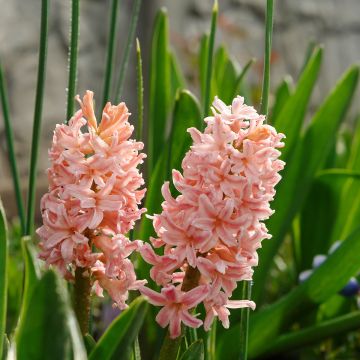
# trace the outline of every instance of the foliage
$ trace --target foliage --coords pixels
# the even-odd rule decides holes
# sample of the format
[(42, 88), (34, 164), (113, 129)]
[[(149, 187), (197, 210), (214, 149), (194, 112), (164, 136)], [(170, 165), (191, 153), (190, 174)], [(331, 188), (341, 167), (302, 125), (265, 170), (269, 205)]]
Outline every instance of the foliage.
[[(322, 105), (314, 112), (308, 110), (321, 66), (324, 50), (319, 46), (312, 46), (298, 80), (294, 83), (286, 76), (275, 91), (268, 118), (278, 131), (286, 134), (286, 146), (281, 156), (287, 163), (272, 206), (276, 214), (266, 223), (274, 238), (266, 241), (259, 253), (259, 266), (255, 271), (253, 297), (258, 307), (255, 313), (250, 313), (249, 336), (249, 357), (255, 359), (268, 356), (301, 358), (318, 355), (322, 344), (325, 340), (329, 352), (340, 352), (349, 357), (351, 351), (359, 353), (360, 339), (348, 334), (360, 326), (360, 318), (355, 297), (347, 298), (338, 294), (351, 277), (357, 277), (360, 270), (360, 232), (359, 228), (360, 202), (360, 126), (356, 123), (356, 132), (349, 130), (348, 114), (357, 86), (360, 68), (351, 66), (325, 98)], [(149, 310), (141, 296), (115, 319), (102, 336), (81, 336), (70, 302), (72, 289), (53, 270), (45, 270), (37, 258), (34, 238), (21, 236), (31, 234), (33, 228), (35, 180), (45, 76), (48, 2), (43, 0), (38, 82), (34, 120), (34, 131), (27, 220), (23, 210), (4, 80), (0, 69), (1, 100), (7, 135), (9, 155), (22, 230), (14, 224), (8, 232), (4, 210), (0, 205), (0, 356), (16, 352), (18, 359), (136, 359), (155, 359), (164, 333), (154, 322), (153, 310)], [(253, 58), (242, 69), (222, 44), (214, 50), (218, 6), (215, 2), (211, 24), (211, 33), (202, 38), (199, 50), (199, 98), (187, 88), (185, 77), (169, 44), (169, 23), (165, 8), (159, 11), (155, 20), (152, 37), (149, 87), (144, 90), (148, 129), (144, 137), (148, 146), (147, 178), (148, 189), (145, 205), (149, 214), (158, 213), (162, 201), (161, 188), (163, 182), (171, 177), (171, 169), (180, 169), (181, 161), (190, 145), (190, 136), (185, 132), (188, 127), (202, 128), (201, 117), (208, 112), (209, 99), (216, 94), (228, 102), (247, 87), (246, 76), (251, 69)], [(239, 346), (241, 336), (240, 313), (234, 312), (230, 331), (219, 327), (209, 334), (188, 332), (181, 344), (178, 359), (237, 359), (243, 351)], [(108, 57), (105, 71), (104, 102), (109, 95), (114, 71), (119, 73), (116, 97), (121, 91), (141, 1), (135, 2), (125, 54), (118, 70), (114, 63), (118, 1), (112, 2)], [(69, 86), (72, 94), (76, 93), (77, 37), (78, 31), (78, 0), (73, 0), (73, 10)], [(327, 254), (336, 240), (341, 243), (312, 274), (306, 281), (298, 283), (300, 272), (310, 268), (316, 254)], [(139, 118), (138, 134), (142, 137), (143, 85), (140, 47), (137, 43)], [(133, 236), (146, 242), (153, 234), (151, 221), (144, 216)], [(149, 266), (139, 259), (136, 263), (139, 277), (148, 278)], [(267, 59), (264, 69), (269, 72), (271, 38), (266, 37)], [(264, 79), (264, 88), (269, 86), (269, 74)], [(70, 113), (73, 106), (72, 99), (67, 99)], [(267, 94), (262, 107), (268, 109)], [(266, 28), (271, 31), (269, 21)]]

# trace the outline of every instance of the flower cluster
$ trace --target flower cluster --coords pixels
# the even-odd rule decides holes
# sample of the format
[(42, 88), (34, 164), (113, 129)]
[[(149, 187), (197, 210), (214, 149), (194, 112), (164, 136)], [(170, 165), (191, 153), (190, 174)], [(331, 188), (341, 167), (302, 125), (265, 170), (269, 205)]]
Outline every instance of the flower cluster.
[(225, 328), (229, 326), (229, 308), (256, 307), (252, 301), (244, 300), (230, 300), (238, 281), (251, 280), (253, 272), (252, 267), (257, 265), (258, 259), (256, 251), (261, 245), (262, 239), (271, 238), (263, 222), (273, 213), (269, 205), (275, 194), (274, 188), (281, 178), (278, 172), (284, 168), (284, 162), (278, 159), (280, 153), (278, 149), (284, 145), (281, 141), (283, 134), (278, 134), (273, 127), (265, 124), (265, 116), (259, 115), (254, 108), (244, 104), (244, 98), (237, 96), (229, 107), (216, 97), (212, 107), (213, 115), (204, 119), (207, 124), (204, 134), (195, 128), (188, 129), (194, 143), (182, 162), (183, 176), (179, 171), (173, 170), (173, 182), (180, 195), (173, 199), (167, 182), (163, 185), (162, 192), (165, 200), (162, 205), (163, 212), (153, 217), (153, 226), (159, 238), (150, 239), (154, 248), (163, 248), (163, 255), (158, 255), (149, 244), (145, 244), (140, 250), (143, 257), (152, 267), (150, 275), (155, 282), (162, 287), (161, 294), (146, 287), (141, 287), (141, 292), (148, 297), (150, 303), (163, 307), (157, 316), (157, 322), (163, 327), (169, 325), (170, 337), (175, 338), (181, 334), (181, 322), (188, 326), (198, 327), (204, 323), (189, 311), (202, 302), (206, 311), (204, 326), (205, 330), (209, 329), (215, 316), (219, 318)]
[(143, 143), (129, 140), (134, 128), (128, 122), (129, 112), (124, 102), (116, 106), (107, 103), (103, 110), (101, 121), (98, 125), (94, 112), (93, 93), (88, 90), (82, 101), (77, 97), (81, 107), (71, 119), (68, 125), (57, 125), (54, 133), (52, 146), (49, 152), (51, 166), (48, 170), (49, 192), (44, 195), (41, 201), (43, 224), (37, 231), (41, 239), (40, 245), (41, 251), (40, 256), (47, 264), (56, 266), (66, 278), (72, 279), (76, 268), (82, 268), (93, 279), (97, 294), (102, 296), (102, 289), (106, 289), (117, 305), (124, 309), (129, 289), (137, 289), (146, 281), (137, 281), (133, 266), (128, 257), (134, 250), (138, 250), (141, 245), (141, 241), (131, 241), (124, 236), (134, 225), (146, 209), (139, 209), (139, 205), (147, 189), (139, 189), (145, 183), (136, 166), (142, 162), (146, 155), (138, 152), (143, 149)]

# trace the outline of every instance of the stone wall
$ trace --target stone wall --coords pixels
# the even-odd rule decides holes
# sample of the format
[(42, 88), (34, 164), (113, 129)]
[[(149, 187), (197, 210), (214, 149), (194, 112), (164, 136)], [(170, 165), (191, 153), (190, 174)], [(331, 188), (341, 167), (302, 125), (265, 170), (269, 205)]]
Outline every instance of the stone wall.
[[(360, 60), (360, 23), (359, 18), (360, 4), (359, 0), (318, 0), (277, 0), (275, 22), (273, 48), (272, 83), (274, 87), (287, 73), (296, 78), (304, 58), (307, 46), (311, 40), (323, 43), (325, 47), (324, 63), (320, 80), (314, 95), (314, 103), (318, 103), (340, 75), (351, 64)], [(8, 86), (12, 120), (21, 175), (25, 181), (29, 160), (37, 67), (40, 18), (40, 0), (0, 0), (0, 55)], [(67, 78), (67, 54), (69, 26), (70, 0), (51, 0), (49, 27), (49, 49), (41, 147), (39, 161), (39, 183), (43, 189), (47, 186), (44, 171), (47, 166), (47, 152), (55, 124), (64, 121)], [(139, 23), (138, 33), (143, 47), (145, 70), (148, 65), (148, 53), (150, 41), (152, 19), (159, 6), (167, 6), (170, 15), (171, 43), (180, 60), (188, 78), (194, 77), (194, 60), (201, 34), (209, 28), (212, 4), (210, 0), (191, 1), (187, 0), (144, 0)], [(225, 42), (229, 50), (241, 65), (253, 57), (260, 59), (263, 55), (263, 28), (265, 12), (265, 0), (220, 0), (219, 28), (216, 42)], [(105, 59), (105, 48), (108, 23), (108, 0), (81, 0), (81, 9), (78, 92), (82, 93), (87, 89), (94, 89), (100, 102)], [(6, 152), (3, 122), (0, 116), (0, 191), (7, 206), (13, 204)], [(117, 52), (120, 59), (127, 32), (128, 20), (132, 2), (128, 0), (122, 0), (121, 6), (120, 30), (121, 38)], [(123, 96), (132, 111), (136, 113), (134, 92), (136, 88), (133, 64), (128, 72)], [(250, 74), (250, 81), (254, 84), (260, 84), (261, 74), (261, 59)]]

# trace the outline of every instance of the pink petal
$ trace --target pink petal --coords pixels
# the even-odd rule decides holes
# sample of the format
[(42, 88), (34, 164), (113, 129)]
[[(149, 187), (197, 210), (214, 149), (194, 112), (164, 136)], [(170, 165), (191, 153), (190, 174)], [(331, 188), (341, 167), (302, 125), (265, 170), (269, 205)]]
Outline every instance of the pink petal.
[(166, 300), (165, 296), (161, 293), (156, 292), (153, 290), (147, 287), (142, 287), (138, 290), (142, 293), (141, 294), (148, 298), (148, 301), (152, 304), (156, 306), (161, 306), (165, 305), (167, 301)]
[(186, 307), (187, 308), (194, 308), (194, 307), (205, 299), (209, 292), (209, 287), (206, 285), (201, 285), (185, 293), (182, 298), (182, 302)]

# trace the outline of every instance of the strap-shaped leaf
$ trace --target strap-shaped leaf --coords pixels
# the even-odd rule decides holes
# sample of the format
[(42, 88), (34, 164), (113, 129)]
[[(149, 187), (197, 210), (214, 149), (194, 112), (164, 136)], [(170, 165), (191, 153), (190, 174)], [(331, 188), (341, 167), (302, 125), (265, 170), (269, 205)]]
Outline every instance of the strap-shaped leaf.
[(344, 334), (350, 331), (358, 329), (360, 326), (360, 312), (358, 311), (353, 313), (347, 314), (315, 325), (289, 334), (282, 335), (273, 342), (269, 343), (268, 346), (262, 348), (261, 354), (266, 354), (266, 356), (272, 356), (292, 350), (300, 349), (304, 347), (319, 343), (321, 341), (334, 336)]
[(97, 344), (89, 356), (89, 360), (95, 360), (99, 359), (103, 360), (118, 359), (126, 360), (130, 357), (133, 344), (139, 332), (145, 317), (147, 307), (147, 303), (144, 298), (140, 297), (131, 303), (128, 309), (125, 310), (115, 319), (107, 330), (99, 340)]
[(303, 122), (312, 91), (316, 82), (319, 73), (323, 52), (322, 48), (317, 48), (309, 60), (301, 76), (294, 92), (285, 104), (277, 117), (273, 121), (278, 132), (283, 132), (286, 136), (285, 142), (286, 146), (282, 151), (282, 157), (287, 162), (288, 157), (293, 151), (298, 141)]
[(48, 271), (44, 275), (38, 282), (33, 290), (28, 304), (25, 308), (16, 332), (15, 338), (17, 359), (22, 360), (36, 359), (39, 360), (51, 358), (55, 360), (74, 359), (86, 359), (86, 353), (78, 325), (71, 307), (67, 291), (66, 284), (61, 280), (57, 274), (52, 271)]
[(8, 233), (5, 212), (1, 200), (0, 201), (0, 358), (3, 351), (3, 341), (5, 334), (6, 325), (7, 293), (7, 273), (8, 251)]
[(171, 84), (171, 66), (168, 45), (168, 17), (165, 9), (161, 9), (156, 16), (153, 33), (151, 55), (150, 79), (149, 110), (149, 119), (148, 156), (147, 160), (148, 164), (149, 174), (154, 168), (156, 163), (159, 159), (164, 149), (166, 138), (166, 123), (170, 108)]
[[(350, 278), (358, 273), (360, 269), (360, 260), (358, 255), (360, 250), (360, 229), (358, 229), (347, 238), (307, 280), (277, 302), (267, 307), (263, 310), (253, 315), (250, 324), (249, 357), (256, 357), (262, 352), (262, 348), (279, 336), (279, 335), (285, 327), (295, 321), (302, 314), (316, 307), (316, 305), (324, 302), (331, 296), (335, 294), (344, 287)], [(220, 354), (225, 358), (236, 358), (238, 351), (237, 347), (240, 329), (238, 324), (229, 331), (225, 332), (221, 338), (218, 348), (218, 354)]]
[(203, 360), (204, 358), (204, 347), (203, 342), (202, 340), (198, 340), (194, 342), (193, 342), (183, 354), (180, 359), (181, 360)]
[(358, 67), (354, 66), (348, 70), (315, 114), (309, 127), (302, 138), (296, 133), (296, 146), (293, 154), (282, 173), (283, 178), (277, 188), (277, 193), (272, 206), (275, 212), (267, 223), (270, 233), (274, 236), (271, 240), (263, 242), (263, 248), (259, 251), (260, 261), (260, 267), (255, 271), (253, 297), (257, 303), (262, 297), (262, 291), (274, 257), (286, 234), (296, 213), (300, 210), (309, 190), (316, 173), (322, 169), (326, 157), (335, 141), (337, 130), (346, 112), (349, 107), (357, 85), (359, 73)]

